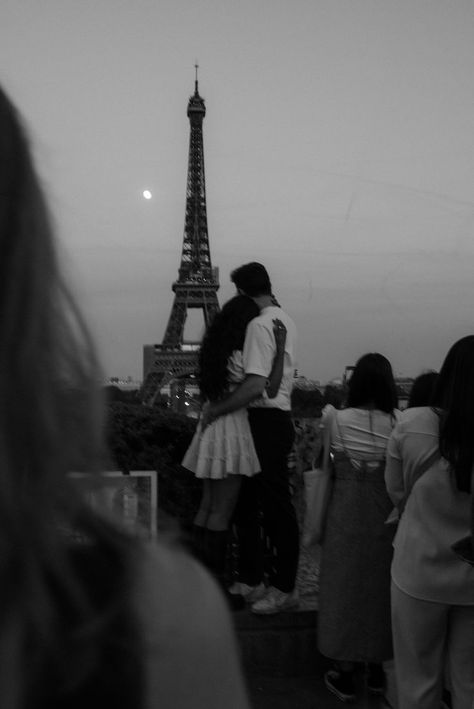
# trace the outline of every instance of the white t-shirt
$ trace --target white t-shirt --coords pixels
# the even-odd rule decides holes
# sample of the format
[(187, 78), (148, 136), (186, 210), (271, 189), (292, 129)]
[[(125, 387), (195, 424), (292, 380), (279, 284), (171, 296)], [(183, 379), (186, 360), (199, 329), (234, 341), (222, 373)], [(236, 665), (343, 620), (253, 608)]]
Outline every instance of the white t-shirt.
[(262, 309), (259, 315), (250, 322), (247, 328), (243, 352), (243, 362), (246, 375), (255, 374), (268, 378), (271, 372), (276, 349), (275, 339), (273, 331), (273, 319), (277, 318), (282, 321), (286, 328), (287, 334), (285, 348), (283, 374), (279, 390), (276, 397), (270, 399), (265, 395), (252, 402), (249, 406), (256, 407), (277, 408), (287, 411), (291, 410), (291, 394), (294, 378), (294, 372), (296, 365), (295, 351), (296, 341), (296, 327), (294, 321), (278, 306), (269, 306)]
[(345, 451), (352, 460), (379, 461), (385, 457), (388, 440), (395, 424), (401, 414), (398, 410), (394, 410), (393, 415), (379, 410), (369, 410), (357, 408), (348, 408), (336, 411), (332, 405), (327, 405), (323, 412), (321, 425), (324, 429), (330, 420), (331, 430), (331, 442), (334, 449), (340, 451)]

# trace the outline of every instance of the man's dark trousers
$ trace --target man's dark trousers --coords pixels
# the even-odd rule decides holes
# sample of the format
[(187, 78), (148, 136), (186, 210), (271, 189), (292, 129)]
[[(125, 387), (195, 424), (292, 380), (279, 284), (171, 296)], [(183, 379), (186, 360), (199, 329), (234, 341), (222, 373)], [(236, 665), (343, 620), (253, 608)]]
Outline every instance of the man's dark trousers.
[(295, 585), (299, 552), (299, 529), (289, 487), (288, 458), (294, 439), (294, 429), (290, 412), (275, 408), (251, 408), (249, 412), (249, 420), (257, 454), (261, 465), (261, 473), (249, 478), (244, 478), (234, 519), (239, 541), (239, 580), (250, 585), (256, 585), (263, 580), (263, 551), (260, 535), (259, 510), (263, 516), (263, 527), (275, 551), (275, 557), (269, 580), (270, 584), (284, 592), (291, 592)]

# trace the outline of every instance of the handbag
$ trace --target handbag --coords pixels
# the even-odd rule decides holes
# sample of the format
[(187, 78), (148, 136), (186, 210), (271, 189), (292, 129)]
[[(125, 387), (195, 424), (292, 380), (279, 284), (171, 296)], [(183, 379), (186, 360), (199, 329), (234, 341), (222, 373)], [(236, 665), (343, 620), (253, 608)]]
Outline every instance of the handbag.
[(322, 542), (328, 508), (333, 486), (332, 461), (330, 451), (332, 417), (328, 416), (325, 426), (322, 460), (322, 466), (314, 466), (310, 469), (303, 472), (304, 490), (306, 506), (303, 526), (302, 543), (303, 547), (309, 547)]

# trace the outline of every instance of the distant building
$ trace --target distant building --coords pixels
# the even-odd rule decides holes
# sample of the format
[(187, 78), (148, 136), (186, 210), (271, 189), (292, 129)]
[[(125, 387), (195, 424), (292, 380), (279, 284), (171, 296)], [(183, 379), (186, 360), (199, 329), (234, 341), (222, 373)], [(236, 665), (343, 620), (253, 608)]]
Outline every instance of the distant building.
[(397, 390), (398, 402), (399, 409), (404, 410), (407, 406), (411, 390), (414, 382), (414, 378), (406, 377), (395, 377), (395, 381)]
[(128, 391), (139, 390), (141, 386), (142, 382), (138, 380), (135, 380), (130, 376), (123, 378), (113, 376), (108, 378), (104, 381), (103, 386), (114, 386), (118, 388), (123, 391)]

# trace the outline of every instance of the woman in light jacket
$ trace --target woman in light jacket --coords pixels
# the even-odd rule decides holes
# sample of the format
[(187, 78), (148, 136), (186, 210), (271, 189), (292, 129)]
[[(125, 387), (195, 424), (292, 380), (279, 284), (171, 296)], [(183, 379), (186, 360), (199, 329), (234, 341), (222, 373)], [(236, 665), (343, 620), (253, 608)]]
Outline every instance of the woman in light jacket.
[[(404, 709), (436, 709), (440, 707), (445, 665), (448, 672), (453, 709), (472, 709), (474, 701), (474, 568), (456, 555), (451, 548), (454, 543), (469, 534), (474, 452), (474, 336), (468, 336), (455, 343), (448, 353), (437, 380), (432, 407), (419, 407), (407, 410), (393, 432), (388, 446), (385, 476), (388, 491), (395, 504), (406, 502), (394, 542), (394, 556), (392, 566), (392, 617), (396, 678), (400, 706)], [(432, 464), (421, 473), (431, 458)]]

